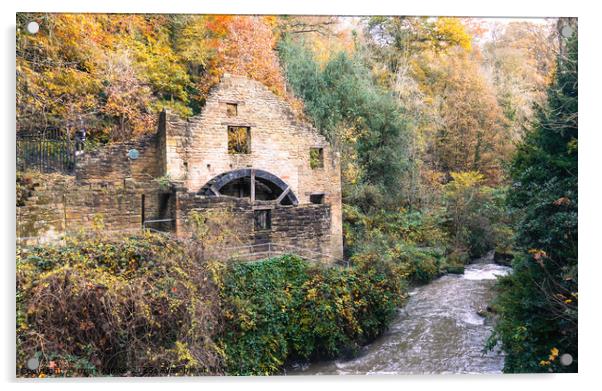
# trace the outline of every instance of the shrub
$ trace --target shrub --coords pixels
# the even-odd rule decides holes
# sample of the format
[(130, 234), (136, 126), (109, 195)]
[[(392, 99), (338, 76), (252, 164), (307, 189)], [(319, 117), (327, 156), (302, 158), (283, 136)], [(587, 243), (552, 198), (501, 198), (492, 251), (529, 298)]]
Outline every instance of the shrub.
[(225, 308), (226, 323), (221, 342), (227, 357), (227, 369), (229, 373), (240, 375), (269, 374), (279, 371), (283, 364), (291, 360), (305, 360), (319, 358), (330, 358), (352, 353), (362, 344), (374, 338), (384, 331), (404, 296), (402, 281), (386, 263), (372, 258), (358, 261), (356, 266), (348, 269), (330, 268), (309, 265), (306, 261), (294, 256), (284, 256), (257, 262), (231, 265), (225, 273), (222, 297)]
[(398, 244), (391, 252), (393, 259), (405, 272), (409, 281), (420, 284), (427, 283), (440, 274), (441, 270), (443, 254), (436, 249), (427, 249), (405, 244)]
[(475, 258), (480, 257), (489, 251), (495, 249), (498, 244), (502, 244), (507, 252), (511, 246), (507, 233), (510, 217), (505, 207), (505, 188), (495, 189), (484, 185), (485, 178), (481, 173), (470, 171), (472, 172), (460, 172), (451, 174), (453, 180), (444, 186), (444, 197), (447, 213), (447, 222), (446, 226), (452, 240), (452, 251), (462, 252), (467, 251), (470, 257)]
[(362, 213), (358, 208), (345, 204), (343, 208), (345, 241), (348, 253), (352, 259), (360, 259), (366, 257), (375, 257), (388, 260), (395, 264), (402, 274), (412, 282), (419, 283), (427, 283), (442, 272), (444, 254), (449, 241), (447, 235), (441, 228), (444, 216), (441, 210), (437, 209), (429, 211), (409, 211), (403, 208), (392, 211), (381, 210), (371, 214)]
[[(405, 296), (406, 271), (400, 264), (373, 254), (364, 254), (353, 259), (353, 266), (348, 268), (315, 265), (291, 255), (256, 262), (228, 264), (204, 261), (204, 250), (193, 241), (175, 241), (159, 235), (147, 234), (140, 237), (128, 237), (115, 240), (99, 237), (70, 241), (64, 245), (20, 249), (17, 255), (17, 367), (20, 376), (80, 376), (109, 375), (126, 376), (231, 374), (240, 375), (277, 373), (287, 361), (331, 358), (354, 354), (360, 346), (374, 339), (385, 330)], [(25, 367), (30, 357), (38, 358), (41, 367), (33, 372)]]
[(222, 356), (211, 336), (219, 329), (219, 297), (205, 264), (196, 261), (194, 249), (180, 245), (161, 236), (149, 234), (143, 237), (132, 237), (115, 241), (99, 238), (68, 242), (65, 246), (52, 246), (23, 249), (17, 254), (17, 344), (18, 348), (17, 369), (19, 374), (25, 376), (33, 374), (24, 366), (28, 359), (35, 356), (40, 360), (40, 367), (34, 374), (78, 376), (99, 375), (141, 376), (173, 374), (209, 374), (221, 372)]

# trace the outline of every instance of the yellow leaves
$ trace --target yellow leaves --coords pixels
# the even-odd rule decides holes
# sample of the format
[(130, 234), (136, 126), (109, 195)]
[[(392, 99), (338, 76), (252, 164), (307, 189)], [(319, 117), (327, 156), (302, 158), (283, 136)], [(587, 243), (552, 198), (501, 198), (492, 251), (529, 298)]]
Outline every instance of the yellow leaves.
[(550, 351), (550, 355), (549, 355), (547, 360), (541, 360), (539, 363), (540, 366), (550, 366), (556, 359), (559, 355), (559, 350), (555, 347), (553, 347)]
[(441, 167), (446, 167), (452, 171), (467, 171), (476, 169), (486, 175), (488, 180), (492, 182), (500, 179), (501, 175), (498, 158), (508, 156), (513, 147), (505, 137), (507, 130), (505, 123), (506, 119), (494, 92), (490, 88), (477, 60), (468, 54), (455, 51), (430, 57), (424, 56), (420, 64), (422, 72), (412, 71), (417, 75), (416, 80), (427, 99), (421, 102), (433, 101), (422, 109), (429, 115), (433, 114), (436, 121), (430, 120), (423, 125), (434, 139), (437, 146), (437, 160)]
[(572, 138), (567, 144), (567, 150), (569, 154), (572, 154), (577, 152), (578, 148), (578, 142), (576, 138)]
[(268, 15), (262, 17), (262, 21), (267, 25), (273, 28), (277, 26), (278, 24), (278, 17), (274, 15)]
[(485, 176), (477, 171), (468, 171), (464, 172), (452, 172), (451, 176), (454, 182), (457, 186), (464, 187), (472, 187), (476, 186), (480, 184), (485, 180)]
[(103, 230), (105, 226), (104, 221), (104, 215), (101, 213), (95, 213), (93, 217), (93, 228), (95, 231), (99, 231)]
[(180, 362), (184, 363), (186, 369), (190, 370), (199, 366), (199, 362), (194, 356), (189, 347), (187, 343), (179, 341), (176, 341), (174, 349), (178, 359)]
[(207, 17), (200, 15), (190, 15), (187, 19), (185, 27), (181, 31), (176, 44), (179, 56), (184, 60), (193, 64), (206, 66), (211, 54), (212, 48), (212, 44), (209, 37), (210, 32), (207, 26)]
[(342, 174), (345, 183), (357, 184), (360, 179), (361, 169), (357, 163), (353, 162), (347, 162), (344, 167)]
[(350, 35), (343, 33), (339, 34), (331, 34), (319, 35), (317, 34), (312, 36), (310, 47), (318, 64), (323, 68), (334, 55), (338, 55), (343, 52), (351, 55), (355, 49)]
[(471, 45), (472, 37), (467, 32), (464, 26), (459, 18), (445, 17), (439, 17), (435, 23), (435, 33), (434, 37), (440, 39), (447, 41), (450, 45), (458, 45), (466, 50), (471, 50)]
[(207, 271), (208, 269), (212, 281), (219, 289), (223, 289), (223, 276), (226, 266), (223, 262), (212, 260), (208, 260), (206, 263)]
[(144, 44), (138, 42), (133, 48), (135, 50), (137, 63), (141, 66), (143, 70), (142, 74), (151, 85), (156, 93), (161, 93), (186, 102), (188, 101), (188, 95), (185, 89), (191, 81), (185, 67), (178, 59), (172, 48), (165, 31), (166, 36), (154, 43)]
[(536, 249), (530, 249), (529, 248), (528, 253), (532, 255), (534, 260), (541, 266), (543, 267), (544, 265), (544, 260), (548, 257), (546, 252), (544, 250)]

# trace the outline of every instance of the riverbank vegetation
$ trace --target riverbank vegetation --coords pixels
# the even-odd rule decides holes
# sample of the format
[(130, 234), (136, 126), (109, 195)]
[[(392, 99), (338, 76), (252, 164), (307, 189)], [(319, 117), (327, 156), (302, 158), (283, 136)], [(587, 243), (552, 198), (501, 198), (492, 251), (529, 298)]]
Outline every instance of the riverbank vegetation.
[[(117, 240), (103, 237), (75, 238), (64, 245), (38, 247), (20, 251), (17, 255), (17, 371), (22, 376), (100, 376), (213, 375), (217, 374), (260, 375), (280, 373), (285, 363), (354, 354), (361, 345), (372, 340), (384, 331), (405, 298), (405, 276), (401, 264), (383, 262), (377, 258), (359, 260), (350, 268), (313, 265), (293, 254), (251, 263), (223, 263), (204, 259), (195, 241), (175, 241), (157, 233)], [(26, 363), (32, 356), (39, 360), (40, 366), (36, 371), (27, 370)]]
[[(352, 263), (349, 269), (313, 267), (293, 257), (229, 266), (211, 262), (188, 248), (155, 237), (110, 243), (100, 240), (36, 249), (18, 255), (18, 307), (19, 361), (38, 351), (43, 361), (42, 373), (79, 374), (151, 375), (156, 374), (277, 373), (286, 362), (347, 355), (383, 331), (404, 297), (406, 284), (425, 283), (447, 271), (461, 271), (464, 264), (493, 250), (502, 259), (514, 259), (515, 275), (503, 279), (497, 306), (501, 320), (492, 343), (499, 340), (507, 355), (506, 372), (573, 370), (577, 367), (559, 367), (551, 349), (576, 356), (577, 131), (576, 38), (567, 45), (559, 32), (570, 21), (497, 23), (480, 19), (408, 17), (368, 17), (364, 18), (185, 15), (18, 14), (19, 27), (31, 19), (40, 21), (40, 33), (33, 35), (17, 30), (17, 131), (61, 128), (72, 134), (83, 126), (92, 145), (127, 140), (156, 130), (156, 114), (166, 107), (184, 117), (200, 113), (208, 93), (224, 73), (240, 74), (259, 81), (292, 105), (296, 115), (312, 122), (341, 155), (345, 257)], [(22, 180), (20, 199), (27, 196), (27, 182)]]
[[(578, 170), (578, 125), (577, 37), (573, 36), (564, 43), (558, 59), (558, 68), (554, 81), (548, 90), (547, 103), (539, 108), (535, 123), (519, 147), (510, 167), (510, 171), (514, 186), (508, 202), (518, 216), (517, 227), (517, 256), (513, 259), (514, 273), (502, 279), (499, 285), (501, 292), (496, 304), (501, 317), (491, 342), (500, 341), (506, 354), (505, 372), (577, 372), (578, 364), (578, 313), (577, 220), (578, 194), (577, 178)], [(561, 363), (563, 354), (567, 362)]]
[(123, 240), (111, 240), (99, 237), (90, 239), (76, 238), (61, 246), (41, 246), (26, 250), (21, 248), (17, 254), (17, 372), (25, 377), (33, 372), (26, 370), (26, 361), (33, 357), (39, 359), (40, 367), (35, 374), (65, 376), (122, 375), (212, 374), (220, 371), (222, 359), (216, 342), (212, 338), (220, 325), (219, 296), (212, 281), (209, 268), (199, 266), (193, 251), (154, 234), (141, 238), (127, 238)]

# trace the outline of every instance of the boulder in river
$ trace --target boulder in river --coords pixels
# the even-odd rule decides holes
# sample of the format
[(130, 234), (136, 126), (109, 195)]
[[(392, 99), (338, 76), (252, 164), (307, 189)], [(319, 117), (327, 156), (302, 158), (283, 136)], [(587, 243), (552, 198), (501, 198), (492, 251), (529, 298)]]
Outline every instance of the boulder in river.
[(477, 314), (482, 317), (488, 317), (493, 316), (496, 312), (491, 306), (487, 305), (485, 306), (483, 306), (477, 309)]
[(504, 253), (496, 251), (495, 250), (493, 259), (495, 263), (501, 265), (510, 267), (512, 266), (513, 254), (509, 253)]
[(460, 265), (462, 266), (447, 266), (447, 272), (451, 274), (464, 274), (464, 270), (465, 270), (464, 266)]

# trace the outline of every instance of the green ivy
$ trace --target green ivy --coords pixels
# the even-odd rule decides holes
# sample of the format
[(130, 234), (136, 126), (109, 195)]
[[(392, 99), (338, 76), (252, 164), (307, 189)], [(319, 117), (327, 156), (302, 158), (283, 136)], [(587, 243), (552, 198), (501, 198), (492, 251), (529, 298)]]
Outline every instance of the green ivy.
[(335, 357), (356, 352), (358, 347), (380, 335), (394, 316), (405, 294), (402, 280), (396, 276), (392, 268), (379, 261), (366, 262), (347, 269), (312, 266), (298, 257), (288, 255), (257, 262), (232, 265), (225, 273), (222, 293), (226, 322), (221, 340), (227, 359), (227, 372), (237, 375), (253, 375), (278, 373), (286, 362)]

